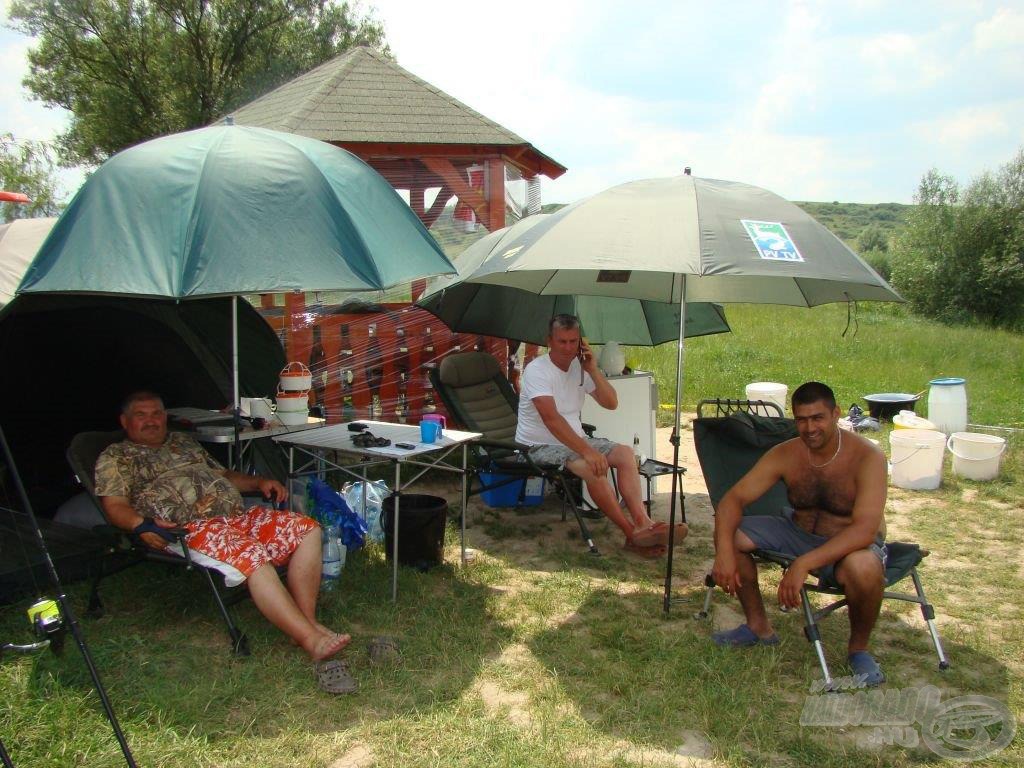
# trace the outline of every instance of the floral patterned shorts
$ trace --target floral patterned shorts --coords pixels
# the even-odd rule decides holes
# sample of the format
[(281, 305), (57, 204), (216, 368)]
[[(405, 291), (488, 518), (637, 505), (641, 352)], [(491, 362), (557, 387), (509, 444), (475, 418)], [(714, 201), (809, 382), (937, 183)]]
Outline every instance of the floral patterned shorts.
[(188, 547), (232, 566), (248, 577), (268, 561), (276, 566), (285, 564), (307, 534), (320, 526), (311, 518), (288, 511), (280, 511), (254, 505), (236, 516), (222, 516), (188, 522), (184, 527), (189, 533), (186, 540)]

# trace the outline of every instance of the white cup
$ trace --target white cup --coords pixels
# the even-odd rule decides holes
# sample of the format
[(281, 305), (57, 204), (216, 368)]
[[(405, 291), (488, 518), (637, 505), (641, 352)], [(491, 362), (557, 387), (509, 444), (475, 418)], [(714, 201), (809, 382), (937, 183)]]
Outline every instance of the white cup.
[(258, 418), (269, 419), (273, 417), (274, 413), (273, 403), (267, 398), (247, 398), (248, 402), (248, 410), (250, 418)]

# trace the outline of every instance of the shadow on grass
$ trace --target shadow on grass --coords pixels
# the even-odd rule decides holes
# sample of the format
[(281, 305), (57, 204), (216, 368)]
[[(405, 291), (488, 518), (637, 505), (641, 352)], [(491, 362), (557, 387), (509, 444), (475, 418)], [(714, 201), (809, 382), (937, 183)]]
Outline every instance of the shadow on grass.
[[(107, 612), (102, 619), (81, 621), (96, 663), (128, 736), (166, 730), (209, 744), (242, 736), (267, 739), (296, 728), (311, 733), (342, 730), (366, 718), (390, 718), (457, 699), (476, 676), (480, 663), (505, 643), (508, 634), (490, 618), (487, 587), (462, 579), (455, 568), (447, 564), (426, 573), (400, 568), (398, 603), (391, 602), (391, 569), (379, 548), (350, 555), (337, 590), (320, 596), (320, 622), (354, 636), (345, 654), (361, 687), (355, 695), (331, 696), (318, 690), (309, 658), (261, 616), (251, 601), (244, 601), (230, 609), (253, 647), (250, 658), (231, 657), (229, 637), (201, 578), (178, 569), (166, 570), (150, 563), (106, 580), (103, 591)], [(92, 684), (80, 656), (70, 646), (61, 657), (43, 655), (35, 659), (30, 695), (39, 699), (18, 705), (42, 707), (55, 690), (66, 688), (86, 693)], [(367, 643), (375, 635), (390, 635), (398, 639), (402, 660), (398, 665), (371, 665)], [(85, 589), (77, 589), (76, 606), (83, 602)]]
[[(682, 592), (691, 602), (676, 606), (668, 616), (660, 611), (660, 595), (598, 589), (590, 593), (573, 614), (531, 639), (530, 649), (593, 729), (614, 740), (626, 739), (671, 752), (683, 742), (686, 731), (705, 733), (718, 756), (756, 764), (771, 762), (773, 756), (790, 755), (801, 764), (848, 766), (869, 755), (858, 749), (859, 759), (848, 753), (871, 729), (800, 726), (800, 714), (823, 694), (812, 685), (822, 677), (810, 644), (804, 639), (801, 615), (769, 609), (782, 642), (777, 648), (719, 649), (709, 641), (717, 617), (727, 627), (741, 620), (737, 603), (719, 592), (713, 602), (710, 622), (693, 618), (705, 593), (695, 586)], [(1007, 703), (1012, 672), (1003, 662), (964, 643), (943, 637), (952, 668), (942, 673), (919, 611), (885, 603), (873, 648), (889, 678), (885, 692), (911, 691), (930, 684), (942, 690), (942, 701), (961, 695), (985, 695)], [(849, 626), (843, 611), (820, 624), (833, 676), (851, 674), (844, 661)], [(936, 756), (922, 748), (914, 752), (898, 746), (875, 752), (870, 764), (902, 764), (908, 759), (940, 762)]]

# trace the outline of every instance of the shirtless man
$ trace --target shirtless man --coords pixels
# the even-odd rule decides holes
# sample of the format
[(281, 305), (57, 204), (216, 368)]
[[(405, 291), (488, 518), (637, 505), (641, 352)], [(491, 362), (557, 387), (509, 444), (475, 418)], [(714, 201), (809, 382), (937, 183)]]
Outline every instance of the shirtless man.
[[(884, 570), (886, 558), (884, 508), (887, 490), (886, 458), (881, 450), (867, 439), (838, 427), (839, 412), (832, 389), (818, 382), (807, 382), (793, 392), (792, 407), (799, 436), (773, 448), (720, 500), (715, 519), (716, 554), (712, 574), (715, 581), (725, 592), (739, 596), (747, 622), (736, 629), (714, 633), (713, 640), (718, 645), (740, 647), (777, 644), (779, 640), (768, 619), (758, 584), (756, 566), (750, 552), (759, 548), (796, 556), (783, 578), (777, 594), (780, 605), (793, 609), (800, 604), (800, 589), (810, 572), (826, 583), (841, 586), (847, 596), (850, 627), (848, 648), (850, 668), (869, 686), (884, 683), (885, 676), (868, 650), (868, 641), (879, 612), (884, 588)], [(791, 508), (785, 508), (785, 516), (742, 516), (744, 507), (758, 498), (780, 479), (786, 484)]]

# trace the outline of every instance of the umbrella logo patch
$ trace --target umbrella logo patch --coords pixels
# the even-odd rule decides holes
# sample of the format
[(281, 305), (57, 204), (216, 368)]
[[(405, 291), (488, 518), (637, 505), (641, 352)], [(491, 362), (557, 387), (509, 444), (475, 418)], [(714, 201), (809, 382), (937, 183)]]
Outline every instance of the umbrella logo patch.
[(782, 223), (745, 220), (740, 220), (762, 259), (803, 263), (804, 259)]

